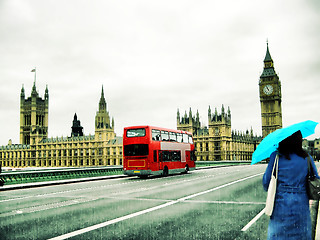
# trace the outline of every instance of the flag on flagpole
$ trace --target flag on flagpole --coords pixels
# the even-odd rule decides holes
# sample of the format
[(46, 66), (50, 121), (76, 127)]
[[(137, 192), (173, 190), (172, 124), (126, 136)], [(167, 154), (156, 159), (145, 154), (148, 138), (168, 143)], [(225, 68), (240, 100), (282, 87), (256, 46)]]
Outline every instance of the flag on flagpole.
[(30, 71), (32, 72), (36, 72), (36, 69), (35, 68)]

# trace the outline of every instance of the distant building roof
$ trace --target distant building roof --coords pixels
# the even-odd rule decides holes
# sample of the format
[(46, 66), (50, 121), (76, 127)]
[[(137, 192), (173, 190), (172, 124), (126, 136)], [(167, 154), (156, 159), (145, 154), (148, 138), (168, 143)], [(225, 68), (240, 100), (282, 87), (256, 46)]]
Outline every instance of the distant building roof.
[(121, 137), (115, 137), (114, 139), (108, 140), (110, 141), (106, 144), (109, 145), (122, 145), (123, 141), (123, 138)]
[(22, 144), (11, 144), (13, 145), (0, 146), (0, 150), (9, 150), (24, 149), (29, 149), (30, 147), (30, 145)]

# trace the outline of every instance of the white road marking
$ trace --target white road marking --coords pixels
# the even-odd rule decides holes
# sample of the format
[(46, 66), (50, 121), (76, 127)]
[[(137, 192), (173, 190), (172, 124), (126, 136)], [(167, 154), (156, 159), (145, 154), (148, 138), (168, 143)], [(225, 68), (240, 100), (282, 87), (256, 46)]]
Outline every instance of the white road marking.
[(234, 184), (253, 178), (261, 175), (264, 173), (260, 173), (254, 175), (237, 180), (231, 182), (211, 189), (194, 194), (175, 200), (150, 208), (130, 214), (114, 219), (98, 224), (85, 228), (78, 230), (59, 236), (49, 239), (50, 240), (61, 240), (76, 236), (88, 232), (104, 227), (132, 218), (161, 209), (192, 198), (211, 192), (215, 191)]
[(261, 212), (254, 217), (246, 226), (241, 229), (241, 231), (247, 231), (260, 217), (264, 214), (265, 210), (265, 208), (263, 208)]
[(33, 206), (26, 208), (19, 209), (11, 212), (7, 212), (3, 213), (0, 214), (0, 218), (17, 215), (18, 214), (22, 214), (33, 213), (47, 210), (64, 207), (79, 204), (86, 203), (88, 202), (97, 200), (99, 198), (91, 198), (89, 199), (84, 199), (70, 200), (59, 202), (46, 204), (37, 206)]
[(164, 208), (177, 203), (179, 201), (175, 200), (177, 201), (173, 201), (163, 204), (147, 209), (137, 212), (127, 215), (114, 219), (98, 224), (82, 229), (66, 234), (54, 238), (48, 239), (51, 240), (60, 240), (65, 239), (79, 235), (96, 229), (100, 228), (119, 222), (138, 216), (144, 214), (163, 208)]

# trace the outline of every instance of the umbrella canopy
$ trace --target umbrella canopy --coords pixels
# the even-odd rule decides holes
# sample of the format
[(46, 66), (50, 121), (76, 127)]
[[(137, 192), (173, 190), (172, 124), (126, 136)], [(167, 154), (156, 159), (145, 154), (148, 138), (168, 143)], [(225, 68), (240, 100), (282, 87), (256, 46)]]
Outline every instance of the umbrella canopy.
[(258, 146), (254, 152), (252, 156), (252, 160), (251, 165), (259, 162), (267, 158), (269, 158), (272, 152), (276, 151), (280, 142), (290, 136), (294, 133), (300, 130), (303, 138), (307, 137), (313, 134), (318, 123), (310, 120), (294, 124), (284, 128), (279, 129), (271, 133), (264, 138)]

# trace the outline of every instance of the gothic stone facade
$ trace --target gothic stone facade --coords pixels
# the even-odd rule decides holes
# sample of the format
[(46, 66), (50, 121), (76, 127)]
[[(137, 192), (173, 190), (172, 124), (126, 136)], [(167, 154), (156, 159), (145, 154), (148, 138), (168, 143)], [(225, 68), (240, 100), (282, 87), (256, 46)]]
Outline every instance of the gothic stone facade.
[(261, 137), (254, 136), (252, 129), (243, 133), (231, 130), (231, 116), (230, 107), (226, 113), (223, 105), (221, 109), (221, 113), (218, 113), (217, 108), (213, 114), (209, 105), (208, 114), (208, 126), (202, 127), (199, 120), (199, 114), (197, 110), (196, 116), (193, 117), (191, 107), (188, 116), (186, 112), (184, 116), (180, 117), (180, 111), (177, 112), (177, 129), (187, 131), (193, 134), (196, 150), (197, 161), (206, 161), (235, 160), (241, 161), (242, 160), (251, 160), (251, 157), (257, 145), (261, 140)]
[(95, 134), (85, 136), (80, 121), (75, 113), (72, 128), (71, 137), (62, 137), (48, 138), (48, 105), (49, 97), (48, 88), (46, 88), (44, 99), (40, 98), (34, 83), (31, 95), (32, 96), (25, 100), (25, 92), (23, 86), (21, 91), (20, 116), (20, 144), (12, 144), (10, 139), (7, 146), (0, 146), (0, 162), (2, 167), (13, 167), (17, 168), (30, 167), (71, 167), (109, 165), (122, 165), (122, 137), (116, 137), (114, 130), (114, 118), (111, 122), (104, 95), (103, 87), (99, 104), (99, 109), (96, 114), (95, 123)]

